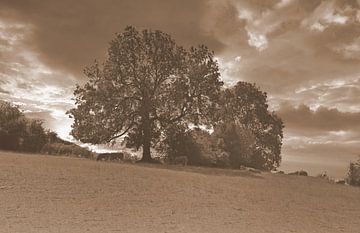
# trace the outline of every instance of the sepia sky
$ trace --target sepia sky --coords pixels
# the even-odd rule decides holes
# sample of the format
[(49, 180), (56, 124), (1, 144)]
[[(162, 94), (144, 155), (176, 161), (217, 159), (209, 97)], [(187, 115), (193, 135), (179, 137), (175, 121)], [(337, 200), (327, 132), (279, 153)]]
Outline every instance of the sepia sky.
[(286, 125), (283, 152), (284, 166), (309, 169), (315, 172), (323, 170), (335, 171), (340, 166), (345, 168), (350, 160), (360, 153), (360, 0), (231, 0), (227, 1), (195, 0), (172, 1), (166, 0), (128, 0), (124, 1), (104, 0), (53, 1), (31, 0), (27, 1), (9, 0), (0, 0), (0, 99), (7, 100), (20, 106), (29, 117), (39, 117), (46, 120), (46, 126), (56, 131), (63, 137), (67, 138), (71, 122), (64, 113), (73, 106), (72, 95), (74, 85), (86, 81), (81, 71), (95, 59), (103, 60), (110, 40), (127, 25), (133, 25), (139, 28), (159, 29), (172, 35), (179, 45), (189, 46), (202, 43), (214, 50), (219, 62), (223, 79), (228, 86), (239, 80), (254, 82), (268, 93), (271, 108), (279, 112)]

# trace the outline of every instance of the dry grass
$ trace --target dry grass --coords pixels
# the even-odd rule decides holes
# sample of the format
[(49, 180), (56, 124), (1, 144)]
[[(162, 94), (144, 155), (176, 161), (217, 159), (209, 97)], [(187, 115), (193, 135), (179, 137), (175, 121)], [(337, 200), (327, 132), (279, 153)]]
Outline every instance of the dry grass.
[(276, 232), (302, 232), (306, 233), (333, 232), (360, 232), (360, 188), (331, 184), (322, 179), (310, 177), (300, 177), (265, 173), (261, 174), (253, 174), (246, 171), (236, 171), (217, 169), (173, 166), (165, 167), (158, 165), (137, 165), (99, 162), (82, 159), (20, 154), (0, 152), (0, 232), (115, 232)]

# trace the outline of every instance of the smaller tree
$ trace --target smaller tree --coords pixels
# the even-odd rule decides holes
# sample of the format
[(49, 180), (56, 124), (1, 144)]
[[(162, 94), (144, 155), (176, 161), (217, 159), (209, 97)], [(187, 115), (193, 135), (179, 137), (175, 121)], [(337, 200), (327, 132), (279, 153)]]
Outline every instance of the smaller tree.
[[(222, 106), (218, 114), (221, 124), (230, 124), (237, 125), (244, 133), (248, 134), (250, 133), (254, 138), (254, 143), (252, 147), (251, 158), (251, 164), (252, 166), (260, 169), (271, 170), (279, 166), (281, 161), (281, 150), (283, 134), (283, 122), (275, 113), (268, 110), (267, 98), (267, 94), (259, 89), (255, 84), (244, 82), (238, 82), (234, 87), (228, 88), (223, 91), (221, 97)], [(236, 166), (241, 160), (239, 156), (234, 156), (240, 160), (235, 162)], [(236, 131), (233, 130), (232, 134), (236, 134)], [(237, 137), (236, 135), (232, 137)]]
[(360, 186), (360, 156), (359, 159), (355, 162), (350, 162), (349, 171), (348, 170), (347, 180), (348, 184), (356, 186)]

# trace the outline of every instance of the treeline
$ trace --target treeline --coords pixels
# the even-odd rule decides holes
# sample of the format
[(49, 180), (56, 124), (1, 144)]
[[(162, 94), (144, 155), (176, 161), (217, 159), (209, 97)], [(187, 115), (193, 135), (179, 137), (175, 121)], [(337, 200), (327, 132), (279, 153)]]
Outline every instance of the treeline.
[(0, 101), (0, 149), (6, 150), (37, 153), (43, 153), (55, 155), (73, 155), (81, 157), (91, 157), (91, 152), (73, 143), (63, 140), (54, 132), (44, 129), (42, 120), (32, 119), (27, 119), (18, 107), (4, 101)]

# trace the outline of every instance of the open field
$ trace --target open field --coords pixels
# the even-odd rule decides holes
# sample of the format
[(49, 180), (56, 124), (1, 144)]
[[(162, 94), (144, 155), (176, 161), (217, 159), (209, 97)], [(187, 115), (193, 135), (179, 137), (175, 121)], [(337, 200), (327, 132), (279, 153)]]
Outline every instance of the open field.
[(236, 171), (205, 168), (185, 167), (173, 167), (163, 168), (159, 165), (139, 165), (99, 162), (82, 159), (0, 152), (0, 232), (35, 232), (168, 232), (246, 232), (272, 232), (276, 233), (301, 232), (307, 233), (332, 232), (360, 232), (360, 188), (331, 184), (318, 178), (268, 174), (251, 174), (245, 171)]

